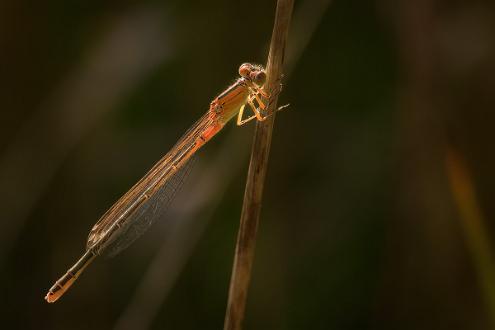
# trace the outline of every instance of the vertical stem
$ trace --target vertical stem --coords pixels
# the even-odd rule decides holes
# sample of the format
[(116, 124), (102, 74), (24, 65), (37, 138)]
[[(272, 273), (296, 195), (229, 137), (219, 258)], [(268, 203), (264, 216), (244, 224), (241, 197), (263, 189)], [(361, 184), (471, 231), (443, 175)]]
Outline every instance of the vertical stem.
[[(256, 241), (256, 237), (264, 183), (267, 167), (278, 97), (275, 95), (268, 110), (272, 114), (265, 122), (257, 122), (254, 137), (242, 210), (235, 254), (224, 326), (224, 330), (241, 329), (244, 316), (247, 293), (249, 285)], [(267, 65), (267, 91), (273, 90), (281, 76), (287, 36), (293, 7), (293, 0), (278, 0), (276, 10), (275, 19)]]

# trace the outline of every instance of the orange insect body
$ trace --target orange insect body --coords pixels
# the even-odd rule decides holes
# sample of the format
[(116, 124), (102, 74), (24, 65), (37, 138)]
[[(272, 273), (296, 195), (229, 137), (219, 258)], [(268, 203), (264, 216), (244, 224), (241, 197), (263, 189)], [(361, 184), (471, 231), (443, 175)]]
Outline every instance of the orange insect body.
[[(117, 253), (133, 242), (144, 230), (130, 230), (145, 212), (145, 206), (157, 193), (161, 189), (166, 189), (175, 184), (173, 179), (175, 175), (196, 152), (223, 128), (225, 124), (238, 114), (237, 124), (241, 125), (253, 119), (264, 120), (260, 110), (264, 110), (265, 106), (261, 98), (270, 96), (261, 89), (266, 79), (264, 69), (260, 66), (245, 63), (239, 67), (240, 78), (232, 85), (212, 101), (208, 112), (193, 125), (167, 154), (155, 164), (151, 170), (126, 193), (99, 219), (90, 232), (85, 253), (49, 290), (45, 298), (48, 303), (54, 302), (62, 296), (97, 255), (108, 253)], [(244, 107), (247, 103), (255, 114), (246, 119), (242, 118)], [(254, 101), (258, 103), (257, 107)]]

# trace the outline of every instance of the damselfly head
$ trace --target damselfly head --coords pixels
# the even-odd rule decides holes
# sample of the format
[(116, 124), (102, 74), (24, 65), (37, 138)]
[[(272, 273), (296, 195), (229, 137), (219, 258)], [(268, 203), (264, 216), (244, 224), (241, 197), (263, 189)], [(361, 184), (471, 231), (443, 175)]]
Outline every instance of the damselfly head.
[(256, 65), (249, 63), (243, 63), (239, 68), (239, 75), (250, 80), (257, 84), (258, 86), (262, 86), (265, 83), (266, 79), (266, 75), (264, 71), (264, 68), (260, 65)]

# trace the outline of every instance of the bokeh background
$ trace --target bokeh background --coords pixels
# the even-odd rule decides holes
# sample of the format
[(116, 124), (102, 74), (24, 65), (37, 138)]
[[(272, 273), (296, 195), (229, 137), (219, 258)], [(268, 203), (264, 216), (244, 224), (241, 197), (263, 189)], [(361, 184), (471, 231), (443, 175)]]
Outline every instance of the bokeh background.
[[(492, 240), (495, 223), (495, 163), (493, 130), (495, 97), (495, 7), (492, 1), (297, 0), (287, 53), (285, 87), (279, 102), (291, 105), (277, 116), (262, 211), (254, 269), (245, 320), (245, 329), (493, 329), (495, 325), (495, 275)], [(253, 128), (253, 124), (237, 128), (233, 122), (201, 151), (190, 175), (165, 217), (129, 249), (112, 259), (99, 258), (60, 301), (50, 306), (43, 299), (47, 290), (83, 252), (88, 231), (103, 212), (156, 162), (194, 121), (208, 109), (209, 101), (236, 78), (238, 65), (246, 61), (266, 63), (276, 1), (31, 1), (5, 0), (0, 3), (0, 204), (1, 326), (6, 329), (222, 329)]]

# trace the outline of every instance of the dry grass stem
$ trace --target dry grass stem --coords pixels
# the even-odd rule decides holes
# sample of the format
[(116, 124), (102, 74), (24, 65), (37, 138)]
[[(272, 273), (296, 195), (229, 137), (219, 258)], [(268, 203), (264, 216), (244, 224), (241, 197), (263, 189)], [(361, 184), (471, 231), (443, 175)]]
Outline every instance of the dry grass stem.
[[(254, 255), (258, 222), (261, 206), (262, 195), (267, 166), (275, 115), (274, 111), (277, 107), (277, 96), (275, 94), (268, 111), (274, 114), (263, 122), (257, 122), (254, 137), (243, 204), (237, 241), (225, 320), (224, 329), (241, 329), (243, 320)], [(266, 85), (268, 90), (273, 90), (279, 82), (282, 72), (286, 43), (293, 7), (293, 0), (278, 0), (267, 65), (267, 81)]]

